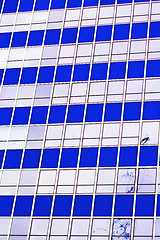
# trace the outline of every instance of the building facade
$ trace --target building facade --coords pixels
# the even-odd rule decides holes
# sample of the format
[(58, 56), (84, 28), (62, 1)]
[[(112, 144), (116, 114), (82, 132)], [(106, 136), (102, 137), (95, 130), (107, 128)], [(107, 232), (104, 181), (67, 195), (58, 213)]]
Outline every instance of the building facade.
[(0, 79), (1, 83), (0, 94), (0, 240), (133, 240), (160, 240), (160, 174), (159, 170), (160, 118), (160, 1), (142, 0), (0, 0)]

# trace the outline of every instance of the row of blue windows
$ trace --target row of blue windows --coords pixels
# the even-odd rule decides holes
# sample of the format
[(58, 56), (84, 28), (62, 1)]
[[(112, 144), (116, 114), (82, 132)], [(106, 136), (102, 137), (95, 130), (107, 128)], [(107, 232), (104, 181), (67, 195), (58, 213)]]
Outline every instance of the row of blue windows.
[[(15, 0), (9, 1), (11, 0), (5, 0), (4, 8), (3, 9), (3, 13), (9, 13), (16, 12), (17, 10), (19, 0)], [(30, 0), (26, 1), (27, 0), (21, 0), (20, 3), (18, 10), (19, 12), (32, 11), (34, 2), (34, 0)], [(34, 11), (44, 10), (48, 10), (49, 8), (49, 6), (50, 0), (36, 0)], [(52, 0), (51, 3), (51, 9), (58, 9), (65, 8), (66, 0)], [(82, 3), (82, 0), (68, 0), (67, 3), (67, 8), (70, 8), (81, 7)], [(84, 7), (91, 6), (98, 6), (99, 0), (84, 0), (84, 4), (83, 5)], [(100, 4), (103, 5), (108, 5), (115, 4), (115, 0), (100, 0)], [(117, 0), (118, 5), (119, 4), (128, 3), (132, 3), (133, 0)], [(147, 2), (150, 0), (134, 0), (135, 3), (142, 2)], [(3, 0), (0, 0), (0, 11), (2, 8)], [(158, 1), (156, 0), (151, 0), (154, 1)]]
[[(141, 102), (126, 102), (124, 105), (123, 121), (129, 121), (140, 120), (141, 114)], [(156, 101), (154, 102), (144, 102), (143, 116), (142, 119), (145, 120), (160, 120), (160, 101)], [(107, 103), (105, 106), (105, 112), (104, 121), (106, 122), (117, 121), (121, 121), (122, 103)], [(103, 108), (103, 104), (88, 104), (86, 113), (85, 122), (101, 122), (102, 120)], [(70, 105), (68, 110), (67, 119), (67, 123), (79, 123), (83, 122), (84, 113), (85, 105)], [(65, 119), (66, 111), (66, 105), (61, 105), (59, 106), (51, 106), (48, 123), (51, 124), (60, 123), (64, 123)], [(48, 106), (35, 106), (32, 110), (31, 119), (30, 124), (45, 124), (47, 119), (48, 110)], [(29, 107), (17, 107), (15, 110), (12, 125), (23, 125), (28, 124), (31, 108)], [(12, 114), (13, 108), (0, 108), (0, 125), (9, 125), (11, 121)]]
[[(146, 216), (154, 216), (155, 199), (155, 195), (136, 195), (136, 203), (135, 216), (139, 217)], [(96, 195), (95, 198), (94, 205), (93, 216), (99, 217), (103, 217), (112, 216), (113, 195)], [(123, 216), (128, 217), (133, 215), (133, 211), (134, 195), (117, 195), (115, 199), (114, 216)], [(53, 216), (57, 217), (58, 216), (62, 217), (66, 217), (71, 215), (71, 210), (73, 202), (73, 195), (56, 195), (55, 198), (53, 212)], [(93, 195), (76, 195), (74, 201), (73, 216), (91, 216), (91, 212), (93, 199)], [(37, 195), (35, 201), (33, 212), (34, 217), (50, 216), (51, 212), (51, 208), (53, 200), (53, 196), (41, 196)], [(26, 216), (30, 216), (32, 208), (33, 202), (33, 196), (17, 196), (14, 211), (13, 216), (17, 217)], [(0, 196), (0, 216), (11, 216), (12, 208), (13, 206), (14, 196)], [(160, 216), (160, 194), (157, 197), (157, 216)]]
[[(130, 146), (128, 147), (120, 147), (119, 167), (133, 167), (137, 166), (137, 162), (138, 146)], [(158, 150), (158, 146), (140, 146), (139, 166), (157, 166)], [(117, 147), (101, 147), (100, 152), (99, 167), (116, 167), (117, 163), (118, 149)], [(78, 160), (79, 150), (78, 148), (63, 148), (61, 157), (60, 162), (60, 168), (76, 168)], [(95, 147), (91, 148), (82, 148), (81, 150), (79, 167), (96, 167), (97, 165), (98, 152), (98, 148)], [(44, 149), (42, 157), (41, 168), (57, 168), (59, 159), (60, 149)], [(21, 162), (23, 149), (18, 150), (7, 150), (6, 154), (3, 169), (19, 169)], [(38, 168), (41, 154), (41, 149), (26, 149), (24, 155), (22, 166), (22, 168)], [(0, 168), (2, 165), (4, 154), (4, 150), (0, 150)]]
[[(136, 39), (147, 38), (148, 23), (132, 23), (131, 39)], [(130, 24), (122, 24), (114, 26), (114, 31), (113, 40), (124, 40), (129, 39)], [(89, 42), (93, 42), (94, 38), (95, 27), (81, 27), (78, 40), (79, 43)], [(96, 42), (101, 41), (110, 41), (112, 33), (112, 25), (105, 26), (98, 26), (96, 36)], [(65, 28), (63, 30), (62, 39), (61, 43), (63, 44), (76, 43), (78, 28)], [(47, 45), (59, 44), (60, 39), (61, 29), (52, 29), (46, 31), (46, 34), (44, 44)], [(30, 31), (28, 43), (28, 46), (37, 46), (42, 45), (44, 34), (44, 30), (37, 31)], [(24, 31), (25, 32), (14, 32), (11, 47), (22, 47), (26, 45), (26, 43), (28, 32)], [(160, 37), (160, 22), (151, 22), (150, 26), (150, 30), (149, 37), (151, 38)], [(0, 33), (0, 48), (8, 48), (10, 43), (11, 33)]]
[[(100, 64), (96, 64), (88, 65), (90, 64), (74, 65), (73, 77), (72, 81), (88, 81), (89, 77), (90, 69), (91, 67), (91, 80), (107, 80), (108, 64), (106, 63), (98, 63)], [(128, 69), (127, 78), (144, 78), (145, 61), (133, 61), (128, 63)], [(125, 79), (126, 69), (126, 62), (115, 62), (110, 64), (109, 75), (109, 80), (116, 79)], [(55, 78), (55, 82), (70, 82), (72, 74), (73, 66), (71, 65), (64, 65), (62, 66), (58, 66), (56, 71)], [(32, 84), (36, 82), (37, 73), (38, 67), (32, 67), (30, 68), (23, 68), (20, 80), (20, 84)], [(54, 66), (49, 66), (47, 67), (40, 67), (37, 83), (52, 83), (54, 74), (55, 68)], [(20, 68), (14, 68), (10, 69), (6, 69), (4, 78), (3, 85), (11, 85), (18, 84), (21, 70)], [(160, 60), (148, 60), (147, 63), (146, 77), (160, 77)], [(0, 69), (0, 84), (2, 81), (4, 73), (4, 69)]]

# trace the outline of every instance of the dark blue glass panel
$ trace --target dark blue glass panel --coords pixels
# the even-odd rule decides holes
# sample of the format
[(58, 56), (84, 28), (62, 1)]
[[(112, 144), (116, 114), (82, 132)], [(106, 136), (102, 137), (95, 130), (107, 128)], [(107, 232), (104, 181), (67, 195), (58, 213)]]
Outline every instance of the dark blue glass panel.
[(35, 46), (42, 45), (44, 33), (44, 30), (40, 30), (36, 31), (30, 31), (28, 42), (28, 46)]
[(109, 78), (110, 79), (123, 79), (125, 78), (126, 66), (126, 62), (114, 62), (116, 63), (111, 63), (110, 67)]
[(31, 214), (33, 200), (33, 196), (17, 196), (16, 201), (14, 212), (14, 216), (18, 217), (25, 216), (30, 216)]
[(151, 0), (134, 0), (135, 4), (137, 2), (146, 2)]
[(51, 196), (36, 196), (35, 203), (34, 207), (33, 216), (50, 216), (51, 209), (52, 203), (52, 201), (53, 197)]
[(68, 111), (67, 119), (67, 123), (82, 122), (83, 122), (84, 111), (85, 105), (70, 105)]
[(11, 69), (6, 69), (4, 80), (4, 84), (3, 82), (4, 85), (9, 85), (18, 84), (20, 72), (21, 69), (19, 68), (13, 68)]
[(144, 120), (156, 120), (160, 119), (160, 102), (158, 101), (154, 101), (156, 102), (144, 102), (143, 117)]
[(60, 166), (62, 168), (76, 168), (77, 166), (78, 157), (79, 149), (77, 148), (64, 148), (62, 151), (61, 161)]
[(116, 198), (115, 203), (114, 216), (132, 216), (133, 210), (133, 204), (134, 196), (132, 195), (117, 195)]
[(112, 208), (113, 196), (111, 195), (96, 195), (95, 200), (94, 207), (94, 211), (93, 215), (97, 217), (98, 216), (103, 216), (101, 217), (107, 216), (111, 216), (112, 214)]
[(133, 23), (132, 26), (131, 38), (134, 39), (147, 38), (148, 23)]
[(115, 0), (101, 0), (100, 4), (103, 5), (110, 5), (115, 4)]
[(17, 8), (19, 0), (5, 0), (4, 8), (3, 9), (3, 13), (13, 13), (17, 11)]
[(1, 13), (3, 2), (3, 0), (0, 0), (0, 11)]
[(88, 122), (101, 122), (102, 118), (103, 108), (103, 104), (88, 104), (87, 106), (86, 117), (85, 121)]
[(132, 0), (117, 0), (117, 4), (130, 3), (132, 3)]
[(145, 62), (143, 61), (132, 61), (134, 62), (129, 62), (128, 67), (128, 78), (143, 78), (144, 76), (144, 70)]
[(104, 121), (120, 121), (121, 119), (122, 103), (107, 103), (105, 108), (105, 112)]
[(147, 71), (146, 76), (149, 77), (160, 77), (160, 60), (148, 60), (147, 65)]
[(89, 64), (85, 64), (81, 65), (75, 65), (74, 70), (73, 77), (73, 81), (87, 81), (89, 77), (90, 64), (89, 66)]
[(130, 25), (128, 24), (121, 24), (119, 25), (115, 25), (114, 32), (114, 34), (113, 39), (116, 40), (122, 40), (129, 39), (129, 35)]
[(28, 124), (29, 117), (30, 113), (30, 107), (16, 107), (15, 110), (13, 119), (13, 123), (11, 124), (16, 125), (21, 125)]
[(4, 73), (4, 69), (0, 69), (0, 85), (2, 83), (3, 73)]
[(29, 68), (23, 68), (22, 72), (21, 79), (20, 83), (23, 84), (28, 84), (35, 83), (37, 74), (37, 67), (33, 67)]
[(27, 36), (28, 32), (14, 32), (12, 42), (11, 47), (24, 47), (26, 44)]
[(66, 0), (52, 0), (51, 7), (51, 9), (60, 9), (65, 8), (65, 6)]
[(81, 27), (80, 30), (78, 43), (79, 41), (80, 43), (83, 42), (93, 42), (94, 36), (95, 27)]
[(56, 198), (55, 199), (53, 212), (53, 216), (70, 216), (71, 212), (72, 202), (72, 198), (74, 198), (70, 195), (58, 195), (54, 197)]
[(57, 68), (55, 80), (57, 82), (69, 82), (71, 80), (72, 66), (73, 65), (67, 65), (65, 66), (58, 66)]
[(128, 102), (126, 103), (125, 103), (124, 107), (124, 111), (123, 120), (125, 121), (136, 120), (140, 120), (141, 112), (141, 103), (139, 102)]
[(98, 64), (94, 64), (92, 65), (91, 80), (106, 80), (107, 76), (108, 64), (106, 63), (102, 63)]
[(99, 0), (84, 0), (84, 4), (83, 5), (84, 7), (91, 6), (98, 6), (98, 4)]
[(46, 45), (59, 44), (60, 37), (61, 31), (61, 29), (49, 29), (51, 30), (47, 30), (46, 33), (44, 45)]
[(14, 199), (14, 196), (0, 196), (0, 216), (5, 216), (3, 217), (11, 216), (13, 203)]
[(33, 7), (34, 0), (26, 0), (28, 1), (24, 0), (21, 0), (20, 3), (19, 10), (17, 11), (21, 12), (32, 11)]
[(26, 149), (25, 152), (23, 162), (22, 168), (38, 168), (39, 166), (40, 157), (41, 153), (41, 149)]
[(0, 108), (0, 125), (10, 125), (12, 114), (13, 108)]
[(157, 195), (157, 209), (156, 216), (160, 216), (160, 195)]
[(117, 159), (118, 149), (117, 147), (103, 147), (102, 149), (101, 147), (100, 156), (99, 163), (99, 167), (115, 167), (117, 163)]
[(60, 150), (58, 149), (44, 149), (42, 159), (41, 168), (57, 168), (58, 165), (59, 155)]
[(17, 169), (19, 168), (21, 163), (22, 153), (23, 151), (20, 149), (16, 150), (18, 149), (14, 150), (16, 149), (12, 150), (7, 150), (5, 159), (4, 168), (5, 169)]
[(4, 154), (4, 150), (0, 150), (0, 169), (2, 166)]
[(82, 148), (81, 152), (80, 161), (80, 167), (96, 167), (97, 163), (98, 152), (98, 148), (94, 148), (96, 147), (92, 148)]
[(149, 37), (152, 38), (160, 37), (160, 22), (151, 22), (150, 24), (150, 28)]
[(96, 37), (96, 41), (109, 41), (111, 40), (112, 30), (112, 25), (108, 25), (106, 26), (98, 26), (97, 29)]
[(63, 30), (61, 43), (64, 44), (72, 43), (76, 43), (78, 28), (64, 28)]
[(66, 106), (65, 105), (61, 105), (59, 106), (51, 106), (49, 117), (49, 123), (64, 123), (65, 119), (66, 110)]
[(35, 106), (37, 107), (33, 107), (32, 111), (31, 120), (31, 124), (45, 124), (46, 122), (48, 110), (48, 106)]
[(67, 7), (68, 8), (70, 8), (81, 7), (82, 3), (82, 0), (75, 0), (77, 1), (73, 0), (68, 0)]
[(11, 33), (0, 33), (0, 48), (8, 48), (9, 46), (11, 37)]
[(157, 165), (158, 151), (158, 147), (156, 146), (141, 146), (140, 150), (140, 154), (139, 165), (142, 166), (155, 166)]
[(35, 9), (33, 9), (37, 11), (42, 10), (48, 10), (49, 6), (50, 0), (36, 0)]
[(53, 81), (54, 72), (55, 68), (54, 66), (48, 66), (44, 67), (40, 67), (38, 78), (37, 82), (40, 83), (52, 83)]
[(128, 147), (121, 147), (120, 149), (120, 153), (119, 166), (123, 167), (136, 166), (137, 164), (137, 159), (138, 147), (134, 146), (129, 146), (131, 147), (126, 146)]
[(74, 207), (73, 216), (89, 216), (91, 215), (92, 201), (93, 196), (89, 195), (76, 195), (75, 198)]
[(155, 200), (155, 196), (153, 195), (137, 195), (136, 198), (136, 207), (135, 216), (154, 216), (154, 210)]

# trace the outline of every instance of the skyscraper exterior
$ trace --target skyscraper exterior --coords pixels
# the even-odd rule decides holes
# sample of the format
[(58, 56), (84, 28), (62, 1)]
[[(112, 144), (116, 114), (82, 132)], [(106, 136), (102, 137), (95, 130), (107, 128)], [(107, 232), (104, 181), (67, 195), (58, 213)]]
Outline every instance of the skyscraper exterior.
[(160, 174), (159, 165), (160, 125), (160, 1), (152, 0), (0, 0), (0, 79), (1, 83), (0, 94), (0, 240), (160, 240)]

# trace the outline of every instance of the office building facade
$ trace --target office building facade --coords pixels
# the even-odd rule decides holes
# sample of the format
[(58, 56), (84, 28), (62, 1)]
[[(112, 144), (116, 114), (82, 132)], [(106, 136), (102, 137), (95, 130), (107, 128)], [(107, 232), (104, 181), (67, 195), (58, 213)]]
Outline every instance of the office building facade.
[(159, 169), (160, 119), (160, 1), (152, 0), (0, 0), (0, 79), (1, 83), (0, 94), (0, 240), (137, 240), (160, 240), (160, 173)]

